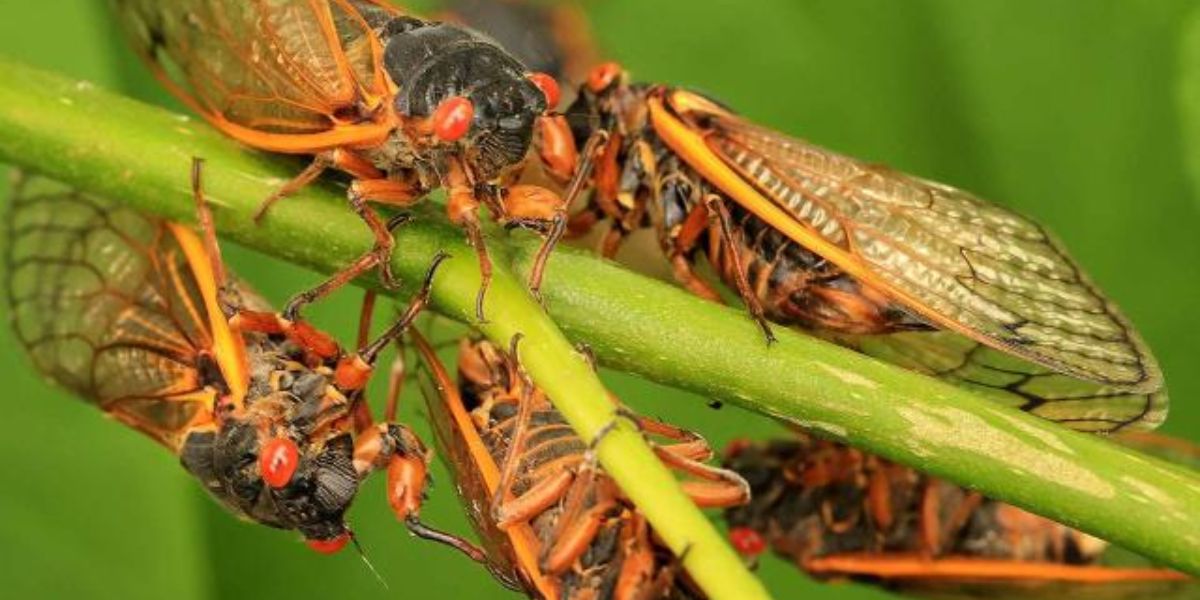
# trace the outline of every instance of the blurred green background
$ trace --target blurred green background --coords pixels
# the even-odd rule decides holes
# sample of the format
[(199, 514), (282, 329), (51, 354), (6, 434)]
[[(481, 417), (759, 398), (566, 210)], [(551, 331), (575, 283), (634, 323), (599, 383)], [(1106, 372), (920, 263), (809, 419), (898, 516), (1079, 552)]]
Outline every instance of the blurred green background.
[[(1200, 5), (1194, 0), (912, 0), (901, 2), (878, 0), (597, 0), (587, 5), (603, 50), (644, 79), (689, 85), (715, 95), (755, 119), (837, 150), (967, 188), (1040, 219), (1061, 236), (1078, 259), (1136, 323), (1163, 363), (1174, 404), (1165, 432), (1199, 441), (1200, 423), (1200, 317), (1190, 312), (1200, 299), (1200, 151), (1200, 128), (1200, 68)], [(0, 583), (7, 597), (149, 598), (272, 597), (505, 597), (485, 573), (440, 547), (414, 542), (389, 514), (379, 480), (366, 486), (351, 517), (372, 560), (391, 588), (384, 589), (350, 551), (333, 557), (316, 556), (289, 534), (238, 522), (220, 509), (157, 447), (43, 383), (30, 369), (6, 327), (0, 330), (0, 380), (5, 382), (0, 458)], [(102, 2), (77, 0), (7, 3), (0, 11), (0, 53), (153, 101), (166, 101), (115, 35)], [(712, 411), (698, 398), (616, 374), (605, 374), (615, 391), (633, 406), (703, 432), (718, 448), (735, 435), (767, 436), (780, 428), (734, 408)], [(234, 248), (229, 258), (238, 272), (277, 303), (316, 276)], [(809, 582), (784, 563), (768, 558), (759, 571), (778, 598), (884, 598), (882, 592), (855, 586), (830, 587)], [(318, 323), (350, 340), (359, 294), (349, 291), (311, 311)], [(468, 529), (441, 468), (426, 519), (461, 532)], [(428, 431), (416, 399), (408, 396), (402, 414), (422, 432)]]

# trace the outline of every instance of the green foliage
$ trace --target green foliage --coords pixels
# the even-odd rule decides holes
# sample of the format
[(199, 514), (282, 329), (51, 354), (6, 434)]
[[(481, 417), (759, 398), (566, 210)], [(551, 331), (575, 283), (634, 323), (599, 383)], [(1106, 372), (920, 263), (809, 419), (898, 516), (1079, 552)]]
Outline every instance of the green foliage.
[[(1162, 362), (1175, 403), (1165, 431), (1192, 437), (1200, 421), (1200, 375), (1190, 362), (1200, 351), (1200, 334), (1190, 305), (1200, 294), (1196, 196), (1188, 190), (1177, 98), (1178, 77), (1200, 71), (1176, 71), (1177, 58), (1183, 14), (1194, 2), (1039, 1), (915, 2), (761, 0), (756, 2), (607, 0), (594, 6), (596, 25), (605, 48), (643, 78), (690, 84), (713, 93), (750, 116), (833, 148), (963, 186), (1012, 206), (1047, 223), (1135, 321)], [(485, 574), (440, 548), (412, 543), (388, 514), (378, 482), (366, 487), (353, 516), (372, 558), (392, 588), (383, 591), (352, 554), (319, 558), (281, 534), (236, 522), (201, 495), (167, 455), (34, 378), (5, 328), (0, 370), (9, 386), (6, 430), (1, 439), (0, 543), (9, 549), (0, 576), (13, 596), (138, 597), (383, 597), (454, 592), (469, 598), (501, 594)], [(161, 95), (111, 34), (98, 3), (48, 3), (7, 6), (0, 24), (0, 53), (130, 93)], [(708, 411), (697, 398), (617, 375), (607, 378), (621, 397), (650, 414), (662, 414), (705, 433), (717, 445), (735, 435), (765, 435), (779, 429), (739, 410)], [(232, 263), (276, 302), (316, 276), (248, 253), (233, 252)], [(779, 561), (767, 560), (760, 571), (778, 597), (884, 597), (871, 589), (815, 587)], [(319, 323), (350, 339), (357, 294), (346, 294), (313, 310)], [(463, 531), (467, 530), (441, 470), (428, 520)], [(421, 425), (415, 402), (407, 401), (403, 417)]]

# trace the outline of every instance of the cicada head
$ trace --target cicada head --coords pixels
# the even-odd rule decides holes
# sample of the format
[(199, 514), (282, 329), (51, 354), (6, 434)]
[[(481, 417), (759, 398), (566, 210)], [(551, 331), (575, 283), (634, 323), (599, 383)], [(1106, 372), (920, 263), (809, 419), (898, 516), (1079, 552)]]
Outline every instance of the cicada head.
[(486, 36), (465, 27), (407, 17), (397, 17), (383, 29), (384, 67), (397, 89), (394, 107), (400, 117), (418, 125), (404, 129), (417, 163), (437, 165), (441, 159), (453, 157), (463, 162), (479, 181), (489, 180), (522, 161), (529, 150), (538, 118), (545, 114), (557, 91), (544, 85), (545, 78), (531, 73), (517, 60)]
[(243, 409), (222, 419), (215, 430), (194, 432), (187, 438), (181, 452), (182, 465), (198, 478), (212, 495), (234, 511), (254, 521), (274, 527), (299, 531), (311, 547), (322, 552), (334, 552), (351, 539), (344, 517), (361, 483), (354, 462), (354, 438), (340, 425), (345, 419), (329, 418), (344, 401), (320, 373), (301, 371), (273, 371), (267, 377), (271, 388), (265, 391), (262, 377), (256, 377)]
[(574, 101), (565, 114), (575, 139), (581, 146), (593, 131), (599, 129), (628, 138), (636, 137), (648, 124), (648, 113), (646, 107), (646, 97), (655, 90), (655, 86), (631, 83), (628, 75), (618, 63), (606, 62), (594, 67), (577, 93)]

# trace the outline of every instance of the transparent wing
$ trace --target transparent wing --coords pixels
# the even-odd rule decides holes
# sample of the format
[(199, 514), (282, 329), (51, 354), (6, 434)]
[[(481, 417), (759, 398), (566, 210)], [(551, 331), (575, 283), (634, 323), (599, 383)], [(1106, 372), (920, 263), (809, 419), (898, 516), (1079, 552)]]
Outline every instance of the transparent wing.
[(984, 344), (1068, 375), (1133, 392), (1152, 393), (1162, 390), (1162, 375), (1147, 347), (1113, 303), (1107, 300), (1040, 225), (957, 189), (857, 161), (730, 116), (713, 118), (708, 144), (724, 161), (778, 206), (833, 245), (826, 258), (897, 299), (933, 323), (959, 332)]
[[(381, 48), (372, 31), (396, 11), (382, 3), (364, 0), (113, 0), (122, 25), (135, 47), (173, 91), (220, 128), (244, 142), (286, 152), (288, 148), (273, 148), (286, 136), (303, 136), (368, 123), (388, 88), (381, 67)], [(305, 151), (302, 137), (291, 150)], [(374, 132), (370, 126), (360, 129), (364, 137)]]
[(131, 426), (175, 450), (181, 441), (180, 434), (187, 426), (211, 419), (212, 392), (205, 388), (207, 380), (220, 376), (209, 352), (213, 342), (198, 284), (168, 225), (41, 178), (24, 176), (17, 179), (7, 220), (6, 274), (5, 289), (15, 334), (41, 373)]
[(968, 388), (986, 397), (1081, 431), (1109, 433), (1121, 431), (1151, 429), (1160, 425), (1167, 415), (1166, 392), (1143, 393), (1130, 391), (1124, 387), (1079, 379), (1005, 353), (950, 331), (910, 332), (873, 336), (835, 336), (836, 341), (867, 354), (906, 368), (931, 375)]

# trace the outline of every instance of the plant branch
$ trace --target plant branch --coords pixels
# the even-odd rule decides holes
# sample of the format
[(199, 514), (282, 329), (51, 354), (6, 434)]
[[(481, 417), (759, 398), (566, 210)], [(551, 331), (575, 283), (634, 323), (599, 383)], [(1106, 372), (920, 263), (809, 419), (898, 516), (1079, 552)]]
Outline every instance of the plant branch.
[[(605, 364), (793, 422), (1092, 533), (1179, 569), (1200, 574), (1200, 478), (1194, 473), (979, 398), (971, 393), (778, 327), (779, 342), (769, 348), (743, 312), (703, 302), (676, 289), (567, 248), (558, 250), (550, 262), (544, 288), (550, 314), (575, 339), (587, 342)], [(193, 153), (210, 158), (212, 199), (222, 207), (221, 231), (254, 248), (290, 261), (328, 271), (346, 263), (364, 248), (369, 237), (343, 207), (339, 192), (323, 187), (282, 203), (260, 229), (244, 217), (256, 201), (281, 182), (287, 170), (258, 154), (240, 150), (198, 126), (133, 103), (0, 63), (0, 157), (40, 169), (83, 188), (120, 198), (172, 218), (187, 218), (185, 163)], [(437, 247), (462, 248), (458, 233), (432, 219), (424, 219), (399, 231), (396, 271), (412, 282)], [(474, 294), (476, 275), (465, 260), (455, 260), (462, 270), (440, 276), (435, 308), (462, 320), (471, 316), (464, 299)], [(554, 344), (525, 346), (526, 360), (550, 350), (563, 364), (542, 363), (534, 378), (556, 378), (552, 368), (574, 368), (555, 334), (537, 333)], [(534, 240), (514, 237), (507, 250), (515, 267), (526, 274), (537, 246)], [(658, 488), (646, 488), (653, 495), (633, 498), (643, 510), (658, 508)], [(490, 326), (489, 336), (504, 337), (515, 321)], [(494, 292), (490, 315), (509, 308), (494, 302), (511, 294)], [(601, 453), (606, 467), (618, 457)], [(491, 244), (502, 255), (502, 239)], [(657, 527), (659, 513), (648, 514)]]
[[(194, 222), (188, 174), (193, 155), (206, 159), (205, 190), (221, 233), (249, 246), (330, 273), (370, 248), (371, 237), (361, 221), (347, 209), (344, 192), (315, 185), (275, 206), (260, 228), (250, 218), (259, 203), (290, 177), (289, 167), (243, 148), (200, 123), (77, 83), (0, 60), (0, 159), (39, 171), (75, 186), (178, 221)], [(617, 416), (604, 384), (502, 262), (497, 266), (484, 309), (491, 321), (475, 325), (501, 348), (518, 332), (524, 335), (519, 349), (523, 366), (584, 440), (590, 442), (616, 420), (618, 424), (595, 442), (599, 460), (675, 553), (684, 555), (684, 566), (703, 590), (714, 599), (767, 598), (767, 593), (679, 486), (634, 427)], [(436, 310), (461, 321), (474, 322), (474, 301), (481, 281), (474, 251), (464, 243), (462, 232), (430, 217), (398, 231), (393, 270), (411, 284), (419, 282), (435, 253), (442, 249), (452, 254), (438, 272), (431, 297)], [(503, 244), (492, 244), (495, 253), (503, 257)], [(377, 283), (374, 273), (363, 282)], [(401, 298), (414, 290), (401, 290)]]

